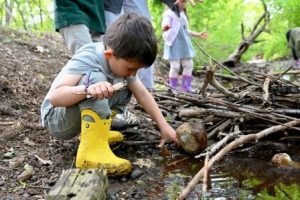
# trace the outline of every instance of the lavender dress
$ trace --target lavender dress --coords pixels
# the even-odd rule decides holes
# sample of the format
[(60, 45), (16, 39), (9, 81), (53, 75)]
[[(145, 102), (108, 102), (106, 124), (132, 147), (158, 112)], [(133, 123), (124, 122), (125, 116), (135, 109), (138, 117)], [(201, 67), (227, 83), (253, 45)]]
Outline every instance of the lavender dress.
[(169, 60), (188, 59), (192, 58), (195, 56), (195, 52), (194, 52), (191, 40), (191, 37), (188, 31), (187, 22), (185, 14), (181, 11), (179, 21), (180, 19), (180, 28), (176, 37), (171, 46), (165, 45), (164, 46), (164, 51), (163, 58)]

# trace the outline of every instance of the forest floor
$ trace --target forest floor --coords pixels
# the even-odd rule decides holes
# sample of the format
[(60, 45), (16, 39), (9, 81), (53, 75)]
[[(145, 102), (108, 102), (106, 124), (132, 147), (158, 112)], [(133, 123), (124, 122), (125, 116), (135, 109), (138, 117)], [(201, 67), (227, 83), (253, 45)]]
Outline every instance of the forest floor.
[[(77, 147), (79, 142), (77, 138), (67, 141), (58, 140), (50, 136), (47, 130), (43, 129), (40, 124), (40, 106), (55, 76), (66, 62), (71, 58), (60, 37), (55, 33), (40, 35), (9, 30), (0, 30), (0, 156), (0, 199), (14, 200), (21, 199), (45, 199), (49, 191), (61, 174), (63, 169), (74, 168)], [(109, 199), (171, 199), (165, 192), (165, 185), (171, 184), (177, 177), (171, 177), (170, 170), (174, 175), (178, 169), (166, 169), (166, 160), (160, 155), (160, 151), (156, 146), (159, 139), (158, 132), (153, 132), (149, 126), (155, 127), (154, 123), (148, 119), (146, 115), (142, 113), (143, 117), (142, 126), (123, 131), (127, 141), (146, 141), (150, 143), (141, 145), (122, 143), (112, 147), (118, 156), (126, 158), (133, 162), (133, 171), (130, 175), (121, 177), (109, 177)], [(23, 182), (18, 181), (18, 177), (28, 166), (33, 168), (33, 174), (31, 178)], [(134, 102), (130, 105), (132, 111), (137, 114), (143, 112)], [(182, 154), (173, 146), (168, 143), (168, 148), (175, 154)], [(189, 170), (197, 171), (191, 164)], [(164, 177), (169, 177), (166, 183)]]

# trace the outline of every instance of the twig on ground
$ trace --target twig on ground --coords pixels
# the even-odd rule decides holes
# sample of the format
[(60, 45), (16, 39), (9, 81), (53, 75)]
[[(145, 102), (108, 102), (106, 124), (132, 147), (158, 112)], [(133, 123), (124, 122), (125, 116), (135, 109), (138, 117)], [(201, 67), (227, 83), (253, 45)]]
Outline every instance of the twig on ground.
[(210, 138), (216, 134), (218, 132), (222, 131), (232, 123), (232, 120), (231, 119), (227, 119), (227, 120), (218, 126), (214, 129), (208, 133), (207, 137)]
[(168, 164), (167, 163), (167, 167), (170, 167), (178, 164), (179, 163), (184, 161), (190, 158), (190, 157), (187, 156), (185, 157), (175, 161)]
[(160, 141), (158, 140), (154, 140), (150, 141), (123, 141), (122, 143), (127, 146), (131, 146), (142, 145), (148, 145), (159, 144)]
[(270, 78), (266, 78), (263, 84), (263, 91), (262, 96), (263, 104), (262, 104), (263, 106), (268, 102), (269, 96)]
[(211, 156), (212, 155), (223, 146), (232, 138), (235, 137), (241, 133), (240, 131), (236, 131), (238, 132), (233, 132), (228, 134), (221, 140), (216, 143), (215, 143), (206, 149), (205, 152), (195, 156), (195, 158), (199, 158), (204, 156), (209, 155)]
[(279, 74), (275, 80), (272, 81), (275, 82), (278, 80), (289, 71), (294, 67), (292, 66), (291, 66), (283, 72)]
[(215, 59), (202, 48), (196, 40), (192, 38), (192, 39), (195, 43), (198, 48), (208, 57), (220, 66), (225, 69), (229, 72), (237, 77), (242, 81), (243, 81), (252, 85), (255, 85), (261, 87), (260, 85), (254, 82), (252, 82), (247, 79), (243, 77), (231, 70), (227, 67), (222, 64)]
[(203, 181), (202, 190), (203, 192), (207, 192), (207, 188), (208, 176), (208, 169), (209, 171), (208, 165), (209, 155), (206, 155), (204, 163), (204, 170)]

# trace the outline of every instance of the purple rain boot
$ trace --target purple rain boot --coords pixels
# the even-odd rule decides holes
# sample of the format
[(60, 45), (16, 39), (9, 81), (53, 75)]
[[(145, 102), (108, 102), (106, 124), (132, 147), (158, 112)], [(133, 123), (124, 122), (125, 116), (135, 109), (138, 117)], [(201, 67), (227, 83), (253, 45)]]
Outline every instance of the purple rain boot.
[(178, 77), (169, 77), (169, 85), (173, 91), (175, 89), (176, 90), (178, 86)]
[(181, 90), (184, 92), (192, 92), (191, 84), (193, 77), (188, 75), (182, 75), (182, 77)]

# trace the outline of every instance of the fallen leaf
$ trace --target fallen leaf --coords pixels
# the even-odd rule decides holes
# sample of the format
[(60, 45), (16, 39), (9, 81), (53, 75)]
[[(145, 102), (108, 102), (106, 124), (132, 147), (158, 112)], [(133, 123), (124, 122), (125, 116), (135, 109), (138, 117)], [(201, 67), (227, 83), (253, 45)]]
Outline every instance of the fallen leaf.
[(160, 151), (160, 155), (164, 157), (172, 156), (171, 155), (171, 154), (169, 150), (168, 151), (167, 147), (163, 146), (164, 147), (161, 147)]
[(133, 162), (133, 164), (138, 166), (140, 168), (144, 167), (151, 168), (149, 167), (154, 166), (154, 163), (149, 159), (137, 159), (137, 161)]
[(29, 138), (25, 138), (24, 143), (25, 144), (32, 147), (35, 146), (35, 143), (29, 140)]
[(9, 152), (7, 152), (3, 155), (5, 159), (9, 159), (13, 158), (16, 154), (13, 147), (12, 147), (7, 151)]
[(36, 52), (38, 52), (42, 53), (47, 52), (47, 48), (46, 50), (45, 48), (41, 46), (37, 46), (36, 48)]
[(18, 174), (17, 180), (21, 182), (25, 182), (31, 178), (33, 174), (33, 167), (29, 164), (27, 163), (24, 167), (25, 170), (19, 175)]
[(23, 155), (19, 155), (21, 156), (18, 156), (14, 158), (9, 161), (9, 168), (17, 168), (22, 165), (25, 159), (25, 156)]
[(22, 182), (26, 182), (28, 180), (32, 177), (32, 172), (31, 172), (24, 170), (19, 176), (18, 174), (17, 180)]

